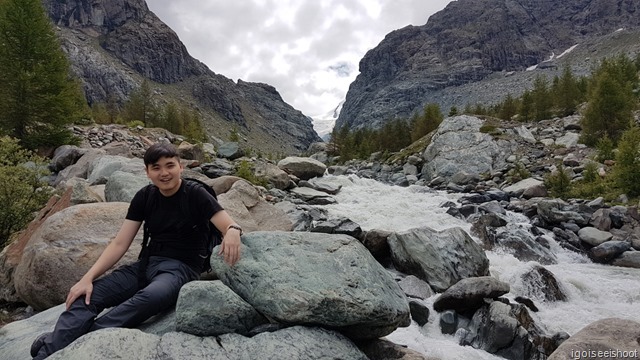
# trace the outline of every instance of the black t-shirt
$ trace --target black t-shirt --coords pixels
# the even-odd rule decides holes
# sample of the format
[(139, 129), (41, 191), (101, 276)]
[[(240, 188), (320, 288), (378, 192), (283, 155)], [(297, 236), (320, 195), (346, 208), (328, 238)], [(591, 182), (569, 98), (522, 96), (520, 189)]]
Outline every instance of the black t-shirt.
[[(209, 221), (214, 214), (223, 209), (214, 197), (203, 188), (195, 185), (188, 194), (185, 190), (185, 180), (183, 180), (179, 190), (171, 196), (167, 197), (161, 194), (157, 188), (153, 190), (149, 204), (149, 214), (145, 214), (146, 202), (146, 187), (137, 192), (130, 204), (127, 214), (126, 219), (139, 222), (147, 221), (150, 236), (149, 251), (149, 256), (164, 256), (182, 261), (198, 272), (201, 270), (206, 254), (206, 244), (203, 237), (203, 233), (195, 230), (193, 225), (201, 225)], [(181, 202), (183, 196), (189, 196), (185, 203), (189, 206), (188, 213), (181, 209)], [(194, 219), (187, 219), (189, 213)]]

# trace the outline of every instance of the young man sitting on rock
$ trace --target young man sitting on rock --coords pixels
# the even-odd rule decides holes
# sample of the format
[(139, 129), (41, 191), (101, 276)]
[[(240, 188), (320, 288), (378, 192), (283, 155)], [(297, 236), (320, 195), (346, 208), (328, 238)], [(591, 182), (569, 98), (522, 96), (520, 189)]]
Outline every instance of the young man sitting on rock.
[[(208, 219), (222, 234), (222, 241), (218, 255), (223, 255), (226, 262), (232, 266), (239, 260), (241, 229), (222, 208), (214, 197), (202, 186), (187, 186), (181, 175), (184, 170), (175, 147), (167, 143), (158, 143), (151, 146), (144, 155), (146, 174), (153, 184), (138, 191), (132, 200), (123, 224), (116, 236), (108, 245), (96, 262), (82, 278), (71, 288), (66, 300), (66, 310), (59, 318), (53, 332), (43, 334), (35, 340), (31, 348), (31, 354), (34, 359), (43, 359), (68, 345), (79, 337), (91, 331), (111, 327), (135, 327), (151, 317), (175, 305), (181, 287), (187, 282), (198, 279), (207, 259), (207, 236), (193, 224), (202, 219), (206, 225)], [(128, 250), (144, 220), (148, 227), (150, 238), (149, 247), (141, 252), (140, 261), (120, 267), (104, 277), (99, 277), (117, 263)], [(181, 207), (181, 200), (189, 206), (188, 216)], [(111, 307), (110, 311), (96, 319), (103, 310)], [(188, 196), (188, 204), (182, 197)]]

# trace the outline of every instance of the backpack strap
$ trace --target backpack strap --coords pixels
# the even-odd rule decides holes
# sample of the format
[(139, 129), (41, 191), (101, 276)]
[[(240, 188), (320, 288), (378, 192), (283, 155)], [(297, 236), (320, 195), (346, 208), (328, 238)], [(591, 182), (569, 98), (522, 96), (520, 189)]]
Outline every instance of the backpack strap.
[(194, 220), (195, 218), (191, 210), (193, 206), (194, 200), (193, 196), (195, 189), (202, 187), (212, 196), (217, 200), (216, 192), (207, 184), (197, 179), (187, 178), (182, 178), (185, 183), (184, 190), (187, 193), (183, 196), (180, 204), (182, 213), (191, 221), (195, 230), (202, 235), (205, 242), (206, 253), (203, 257), (205, 261), (203, 272), (210, 272), (211, 270), (209, 260), (215, 246), (219, 245), (222, 241), (222, 234), (210, 221), (210, 219), (205, 219), (199, 222)]
[(145, 219), (143, 222), (143, 239), (140, 253), (138, 257), (139, 261), (138, 280), (140, 287), (144, 287), (147, 281), (146, 278), (146, 271), (149, 260), (149, 252), (148, 245), (150, 237), (150, 232), (148, 222), (146, 218), (152, 209), (153, 202), (157, 197), (158, 188), (152, 184), (145, 186), (144, 191), (144, 200), (145, 206), (144, 211)]

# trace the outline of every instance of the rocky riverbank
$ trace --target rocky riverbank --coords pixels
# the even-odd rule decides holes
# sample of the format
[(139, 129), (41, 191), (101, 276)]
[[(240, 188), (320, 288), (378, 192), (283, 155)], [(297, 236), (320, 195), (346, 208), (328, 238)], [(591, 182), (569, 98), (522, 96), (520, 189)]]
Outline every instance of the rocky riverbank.
[[(383, 163), (374, 155), (368, 162), (354, 161), (342, 166), (327, 166), (332, 161), (319, 144), (310, 158), (290, 157), (277, 162), (243, 156), (238, 146), (198, 146), (182, 143), (179, 148), (187, 166), (184, 176), (201, 178), (217, 191), (221, 203), (246, 230), (243, 260), (234, 269), (214, 260), (213, 267), (221, 282), (206, 281), (185, 288), (175, 311), (141, 328), (142, 332), (114, 329), (104, 337), (90, 334), (77, 341), (63, 356), (81, 354), (94, 347), (105, 348), (105, 358), (131, 346), (153, 358), (183, 351), (165, 344), (215, 340), (222, 346), (203, 353), (204, 358), (220, 352), (229, 358), (258, 355), (231, 351), (236, 346), (254, 348), (261, 340), (296, 354), (291, 346), (298, 342), (307, 344), (301, 350), (313, 358), (338, 355), (318, 350), (319, 343), (338, 349), (343, 358), (388, 358), (388, 350), (407, 358), (421, 356), (378, 339), (412, 320), (422, 325), (430, 320), (429, 312), (436, 311), (442, 333), (455, 334), (461, 343), (510, 359), (545, 359), (570, 335), (547, 332), (529, 316), (536, 308), (536, 301), (566, 301), (567, 296), (553, 273), (544, 267), (557, 261), (548, 239), (552, 238), (562, 246), (612, 266), (640, 267), (637, 205), (608, 206), (602, 199), (565, 201), (548, 198), (541, 178), (561, 160), (578, 178), (591, 151), (577, 143), (577, 118), (558, 119), (533, 126), (519, 124), (494, 130), (491, 135), (482, 131), (484, 119), (463, 116), (445, 119), (427, 148), (394, 163)], [(51, 161), (51, 183), (64, 194), (50, 202), (28, 229), (0, 255), (0, 277), (3, 301), (23, 301), (44, 313), (4, 326), (0, 349), (20, 357), (31, 338), (52, 325), (69, 286), (87, 269), (117, 229), (133, 193), (147, 182), (139, 153), (151, 142), (166, 139), (180, 141), (169, 133), (136, 134), (118, 127), (77, 128), (87, 140), (82, 147), (60, 147)], [(449, 214), (470, 223), (476, 241), (460, 228), (438, 231), (424, 227), (395, 233), (384, 229), (364, 230), (351, 219), (330, 217), (322, 205), (336, 203), (343, 179), (324, 176), (328, 174), (350, 174), (429, 192), (439, 189), (462, 194), (458, 201), (440, 204)], [(538, 263), (522, 279), (541, 296), (508, 300), (509, 285), (489, 277), (486, 251), (499, 248), (518, 259)], [(245, 163), (266, 186), (255, 186), (234, 176)], [(506, 212), (516, 212), (529, 218), (531, 226), (517, 225)], [(514, 170), (524, 166), (531, 177), (520, 180)], [(640, 324), (618, 330), (632, 335), (640, 329)], [(440, 293), (431, 309), (424, 304), (434, 293)], [(207, 307), (204, 297), (228, 306)], [(124, 261), (132, 261), (137, 253), (133, 248)], [(235, 321), (228, 314), (241, 314)]]

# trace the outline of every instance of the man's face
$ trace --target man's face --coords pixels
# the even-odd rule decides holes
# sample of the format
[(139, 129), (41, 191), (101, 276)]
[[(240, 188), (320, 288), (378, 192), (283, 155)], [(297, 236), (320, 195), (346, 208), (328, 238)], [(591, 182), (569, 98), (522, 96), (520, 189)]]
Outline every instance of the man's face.
[(154, 185), (156, 185), (164, 196), (170, 196), (176, 193), (180, 186), (181, 182), (180, 178), (184, 167), (180, 163), (178, 157), (162, 157), (155, 163), (151, 164), (146, 167), (146, 172), (148, 177)]

